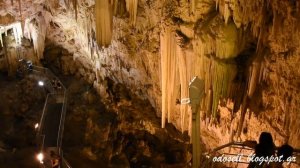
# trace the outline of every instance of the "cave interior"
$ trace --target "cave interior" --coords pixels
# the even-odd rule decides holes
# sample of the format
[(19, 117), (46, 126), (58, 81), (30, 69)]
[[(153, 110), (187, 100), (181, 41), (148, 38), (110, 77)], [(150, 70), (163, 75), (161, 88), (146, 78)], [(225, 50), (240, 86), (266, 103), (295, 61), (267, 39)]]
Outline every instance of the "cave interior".
[[(271, 141), (262, 147), (264, 152), (268, 151), (270, 143), (273, 151), (270, 156), (280, 156), (284, 147), (292, 160), (285, 159), (285, 163), (274, 161), (272, 167), (300, 167), (300, 83), (300, 0), (294, 0), (109, 0), (0, 0), (0, 168), (39, 167), (69, 167), (90, 168), (97, 167), (120, 168), (149, 168), (153, 167), (174, 168), (218, 168), (225, 167), (254, 168), (246, 157), (254, 153), (258, 155), (262, 135), (271, 136)], [(243, 154), (239, 161), (213, 160), (214, 157), (232, 158)]]

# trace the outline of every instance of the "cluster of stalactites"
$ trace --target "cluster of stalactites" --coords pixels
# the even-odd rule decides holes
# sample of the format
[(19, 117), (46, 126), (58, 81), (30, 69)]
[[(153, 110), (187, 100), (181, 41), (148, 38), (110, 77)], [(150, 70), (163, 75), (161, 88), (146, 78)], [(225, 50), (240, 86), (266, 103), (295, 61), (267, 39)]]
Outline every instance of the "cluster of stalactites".
[(176, 41), (175, 34), (170, 28), (167, 28), (161, 33), (160, 37), (161, 57), (161, 68), (162, 76), (161, 81), (162, 87), (161, 85), (162, 91), (162, 127), (163, 129), (165, 127), (166, 117), (167, 114), (168, 122), (170, 122), (171, 118), (170, 119), (171, 116), (172, 106), (175, 100), (173, 101), (174, 96), (175, 92), (174, 93), (175, 83), (176, 61), (176, 51), (173, 49), (176, 48)]
[[(0, 43), (3, 48), (4, 43), (3, 45), (2, 33), (3, 34), (4, 32), (7, 37), (7, 31), (11, 29), (13, 30), (13, 34), (16, 41), (16, 44), (19, 45), (21, 44), (21, 42), (23, 35), (22, 25), (21, 22), (15, 22), (17, 23), (12, 23), (8, 25), (0, 26)], [(18, 0), (19, 10), (20, 14), (20, 18), (22, 18), (21, 5), (21, 0)], [(14, 5), (14, 1), (12, 0), (11, 1), (11, 5)]]
[[(191, 55), (186, 54), (180, 46), (180, 40), (173, 29), (167, 26), (162, 29), (163, 30), (160, 35), (161, 69), (161, 79), (162, 101), (162, 127), (166, 127), (165, 126), (166, 121), (170, 122), (174, 122), (177, 117), (175, 114), (171, 113), (180, 106), (180, 125), (182, 132), (188, 128), (190, 135), (191, 133), (191, 115), (189, 106), (185, 103), (181, 104), (181, 102), (186, 102), (187, 98), (189, 98), (189, 83), (191, 79), (195, 76), (202, 77), (198, 71), (200, 66), (205, 64), (200, 64), (201, 60)], [(205, 70), (204, 66), (202, 69)]]
[[(205, 27), (202, 27), (200, 31), (201, 37), (199, 40), (203, 44), (199, 45), (200, 49), (199, 48), (200, 55), (214, 55), (219, 58), (222, 59), (226, 59), (233, 58), (239, 55), (240, 52), (244, 49), (246, 42), (245, 34), (243, 30), (240, 28), (239, 30), (233, 22), (229, 22), (228, 24), (217, 24), (217, 26), (213, 26), (212, 25), (219, 22), (218, 17), (216, 17)], [(213, 28), (206, 28), (211, 25)]]
[[(258, 51), (263, 46), (262, 43), (268, 43), (269, 39), (273, 39), (281, 46), (282, 50), (286, 50), (288, 47), (293, 48), (294, 46), (298, 46), (298, 36), (300, 32), (298, 29), (299, 24), (300, 1), (288, 1), (274, 0), (270, 1), (260, 0), (253, 1), (245, 0), (217, 0), (216, 3), (217, 8), (220, 12), (224, 19), (227, 24), (231, 17), (237, 27), (250, 28), (254, 37), (258, 38), (257, 47)], [(284, 34), (284, 36), (280, 36), (280, 34)], [(287, 32), (294, 32), (292, 33), (285, 33)], [(273, 20), (270, 22), (271, 18)], [(271, 28), (271, 31), (268, 29)]]
[(256, 53), (255, 58), (250, 64), (247, 70), (247, 76), (246, 80), (240, 79), (236, 76), (242, 75), (237, 73), (237, 66), (236, 62), (232, 61), (226, 61), (215, 58), (207, 55), (203, 55), (202, 46), (203, 44), (199, 38), (194, 44), (195, 59), (194, 64), (194, 74), (200, 78), (204, 79), (205, 83), (205, 91), (206, 95), (201, 109), (205, 112), (205, 116), (211, 120), (209, 121), (215, 121), (220, 115), (218, 111), (218, 107), (221, 100), (232, 100), (234, 104), (234, 112), (241, 110), (244, 114), (248, 107), (248, 100), (252, 98), (254, 94), (258, 84), (265, 80), (266, 73), (262, 61), (262, 56)]
[(88, 12), (87, 12), (84, 18), (79, 17), (77, 20), (78, 27), (77, 27), (76, 31), (79, 42), (86, 53), (89, 57), (89, 59), (93, 59), (93, 54), (96, 49), (97, 44), (93, 38), (93, 32), (92, 34), (93, 24), (92, 26), (93, 21), (92, 19), (93, 15)]
[(75, 18), (77, 21), (78, 15), (78, 10), (79, 4), (78, 6), (79, 2), (78, 1), (80, 0), (64, 0), (65, 3), (67, 8), (71, 8), (71, 4), (72, 5), (75, 13)]
[(23, 35), (22, 27), (20, 22), (16, 22), (6, 26), (0, 26), (0, 41), (2, 48), (4, 44), (3, 43), (2, 35), (4, 32), (7, 37), (7, 31), (9, 30), (13, 30), (14, 39), (15, 39), (17, 45), (21, 45), (21, 43)]
[[(207, 45), (208, 41), (204, 44), (202, 39), (197, 37), (193, 43), (194, 54), (189, 56), (185, 54), (177, 43), (177, 38), (171, 28), (164, 28), (160, 36), (161, 58), (161, 67), (162, 110), (162, 127), (164, 127), (167, 118), (169, 123), (172, 118), (172, 112), (175, 108), (176, 97), (180, 100), (188, 97), (188, 84), (191, 78), (192, 77), (197, 76), (205, 81), (205, 96), (201, 103), (201, 107), (200, 110), (204, 112), (206, 117), (215, 122), (220, 115), (218, 109), (220, 101), (229, 99), (234, 101), (237, 110), (240, 109), (244, 110), (247, 109), (247, 105), (245, 97), (252, 97), (258, 84), (264, 79), (265, 74), (263, 65), (260, 56), (256, 56), (256, 59), (250, 65), (248, 71), (248, 79), (244, 81), (235, 80), (238, 74), (236, 63), (232, 60), (223, 61), (232, 57), (214, 57), (218, 52), (216, 47), (212, 48), (209, 55), (204, 45)], [(187, 121), (190, 123), (190, 116), (186, 113), (190, 109), (185, 105), (180, 105), (180, 123), (182, 130), (185, 130)], [(226, 49), (226, 47), (231, 47), (225, 41), (221, 41), (218, 43), (226, 43), (217, 45), (224, 46), (224, 51), (228, 50), (232, 51), (232, 49)], [(226, 52), (222, 53), (226, 56)], [(236, 53), (233, 57), (237, 56)], [(189, 120), (185, 119), (189, 117)]]
[(133, 25), (137, 24), (136, 23), (137, 13), (138, 4), (138, 0), (126, 0), (126, 8), (129, 13), (130, 24)]
[(40, 12), (34, 17), (30, 19), (26, 19), (25, 22), (24, 32), (24, 36), (29, 39), (32, 40), (35, 53), (38, 58), (38, 59), (42, 59), (45, 46), (46, 31), (50, 21), (51, 16), (52, 15), (47, 12)]
[[(21, 0), (18, 0), (19, 10), (21, 14)], [(11, 0), (11, 5), (14, 5), (14, 0)]]
[(229, 62), (223, 62), (220, 60), (213, 57), (209, 57), (203, 53), (203, 44), (201, 39), (197, 39), (193, 44), (194, 52), (194, 64), (192, 65), (194, 68), (194, 74), (205, 81), (205, 95), (206, 95), (201, 104), (201, 110), (205, 112), (205, 116), (208, 118), (215, 119), (218, 117), (218, 109), (219, 101), (224, 98), (228, 98), (230, 95), (232, 82), (237, 72), (235, 63)]
[(113, 16), (112, 5), (110, 2), (110, 0), (96, 0), (95, 7), (95, 11), (96, 31), (96, 39), (99, 46), (106, 46), (110, 45), (112, 39), (113, 27)]

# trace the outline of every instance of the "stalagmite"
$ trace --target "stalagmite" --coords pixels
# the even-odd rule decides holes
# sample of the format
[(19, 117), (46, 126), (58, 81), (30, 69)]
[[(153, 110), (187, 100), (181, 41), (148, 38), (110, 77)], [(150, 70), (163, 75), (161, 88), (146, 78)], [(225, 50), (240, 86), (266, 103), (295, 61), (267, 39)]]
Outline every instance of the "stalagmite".
[(110, 45), (112, 38), (112, 33), (113, 29), (112, 20), (113, 19), (112, 12), (112, 7), (110, 3), (110, 0), (96, 0), (95, 9), (96, 30), (96, 39), (99, 46), (106, 46)]
[(130, 24), (133, 25), (137, 24), (136, 23), (137, 13), (138, 4), (138, 0), (126, 0), (126, 8), (129, 13)]

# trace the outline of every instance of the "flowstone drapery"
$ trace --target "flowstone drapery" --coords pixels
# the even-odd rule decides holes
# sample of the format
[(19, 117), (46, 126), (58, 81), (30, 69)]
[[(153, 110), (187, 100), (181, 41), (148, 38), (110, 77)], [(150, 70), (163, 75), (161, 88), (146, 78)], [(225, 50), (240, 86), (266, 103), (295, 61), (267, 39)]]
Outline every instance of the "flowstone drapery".
[(24, 32), (24, 36), (30, 40), (32, 40), (34, 48), (35, 54), (37, 55), (38, 59), (42, 59), (45, 46), (45, 41), (47, 30), (47, 28), (50, 22), (51, 18), (51, 14), (47, 12), (40, 12), (32, 18), (26, 19), (25, 22)]
[(22, 27), (20, 22), (16, 22), (18, 23), (13, 23), (9, 25), (4, 26), (0, 26), (0, 43), (2, 47), (4, 46), (2, 36), (2, 34), (6, 34), (4, 35), (7, 36), (7, 32), (8, 30), (12, 30), (13, 32), (14, 38), (16, 42), (17, 45), (20, 45), (21, 43), (22, 37), (23, 39), (23, 34)]

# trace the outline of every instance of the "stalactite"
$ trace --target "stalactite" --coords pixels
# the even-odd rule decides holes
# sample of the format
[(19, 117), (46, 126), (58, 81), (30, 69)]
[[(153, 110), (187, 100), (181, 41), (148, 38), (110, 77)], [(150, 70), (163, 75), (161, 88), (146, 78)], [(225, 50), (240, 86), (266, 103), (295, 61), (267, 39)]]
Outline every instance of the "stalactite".
[(191, 9), (191, 13), (194, 14), (195, 14), (197, 2), (197, 0), (191, 0), (190, 3), (191, 3), (190, 7)]
[(112, 38), (113, 25), (112, 24), (112, 7), (108, 0), (96, 0), (95, 8), (96, 32), (96, 39), (99, 46), (106, 46), (110, 45)]
[(217, 118), (219, 114), (217, 113), (219, 102), (222, 99), (220, 98), (227, 99), (229, 96), (229, 89), (236, 74), (236, 66), (233, 64), (223, 63), (215, 61), (214, 61), (212, 77), (213, 82), (212, 91), (213, 98), (212, 105), (212, 118), (215, 119)]
[(205, 112), (206, 110), (206, 118), (209, 118), (211, 116), (212, 112), (212, 108), (213, 96), (212, 89), (209, 89), (206, 99), (207, 99), (206, 107)]
[(19, 11), (22, 19), (22, 11), (21, 4), (21, 0), (18, 0), (19, 7)]
[(130, 23), (131, 25), (135, 25), (136, 24), (137, 12), (138, 4), (138, 0), (126, 0), (126, 8), (129, 13)]
[(119, 0), (112, 0), (112, 4), (113, 14), (115, 17), (117, 15), (118, 9)]
[(224, 10), (224, 16), (225, 22), (227, 25), (230, 15), (231, 15), (229, 7), (229, 2), (227, 1), (225, 1)]
[(4, 32), (5, 28), (1, 26), (0, 27), (0, 39), (1, 47), (3, 47), (3, 42), (2, 35)]
[(242, 25), (243, 19), (242, 21), (242, 16), (241, 12), (242, 14), (238, 1), (231, 1), (232, 3), (232, 7), (233, 15), (232, 13), (233, 20), (235, 24), (237, 27), (238, 28), (240, 28)]
[(71, 3), (72, 5), (74, 10), (75, 16), (76, 21), (78, 17), (78, 10), (79, 4), (78, 6), (79, 2), (78, 1), (80, 0), (64, 0), (65, 6), (66, 4), (67, 9), (71, 9)]
[(47, 27), (50, 21), (51, 14), (47, 13), (49, 12), (41, 13), (40, 11), (33, 19), (29, 20), (30, 19), (25, 20), (24, 35), (29, 39), (33, 41), (34, 50), (36, 55), (39, 58), (37, 59), (42, 59), (45, 46), (45, 42), (46, 34)]
[[(168, 123), (172, 122), (171, 121), (171, 112), (173, 111), (173, 107), (175, 103), (174, 104), (175, 100), (174, 98), (175, 93), (176, 77), (176, 69), (177, 71), (176, 62), (177, 62), (176, 55), (176, 44), (175, 33), (171, 32), (170, 36), (171, 36), (169, 40), (173, 40), (171, 41), (170, 42), (170, 47), (172, 47), (173, 48), (169, 48), (170, 52), (170, 56), (168, 62), (168, 75), (169, 73), (168, 82), (169, 80), (168, 87), (168, 113), (167, 113), (168, 115), (167, 120), (168, 118)], [(175, 51), (174, 49), (175, 47)]]
[(15, 38), (17, 44), (20, 45), (22, 40), (22, 38), (23, 36), (21, 23), (16, 23), (12, 25), (13, 27), (14, 38)]
[(80, 44), (81, 47), (82, 45), (81, 51), (85, 53), (84, 55), (89, 57), (87, 58), (91, 60), (94, 62), (94, 59), (96, 58), (93, 57), (95, 48), (96, 48), (93, 43), (94, 43), (94, 41), (92, 35), (93, 26), (92, 23), (92, 19), (93, 15), (89, 13), (90, 12), (86, 10), (83, 17), (78, 17), (77, 22), (76, 32), (77, 36), (76, 35), (77, 40)]
[(77, 21), (78, 15), (78, 0), (73, 0), (72, 3), (73, 1), (73, 5), (75, 12), (75, 18)]
[(14, 38), (16, 42), (16, 44), (20, 45), (22, 40), (23, 34), (22, 27), (20, 22), (18, 22), (5, 26), (0, 26), (0, 38), (1, 46), (5, 45), (3, 43), (2, 35), (4, 32), (6, 37), (7, 35), (7, 31), (11, 29), (13, 32)]
[[(179, 45), (178, 44), (176, 48), (177, 62), (177, 66), (179, 71), (180, 81), (180, 99), (188, 98), (189, 94), (188, 93), (188, 85), (189, 79), (187, 69), (187, 64), (186, 57), (183, 52)], [(188, 110), (188, 106), (186, 105), (181, 105), (180, 108), (180, 119), (182, 133), (184, 131), (185, 127), (185, 122), (186, 122), (185, 118)]]
[(241, 114), (239, 124), (237, 130), (237, 137), (240, 137), (242, 131), (243, 125), (245, 118), (248, 106), (248, 97), (245, 93), (244, 95), (243, 100), (241, 107)]
[(170, 121), (171, 116), (172, 106), (175, 102), (176, 101), (172, 102), (172, 97), (174, 97), (175, 86), (175, 82), (176, 60), (176, 50), (174, 50), (174, 48), (176, 49), (176, 41), (175, 34), (170, 28), (166, 28), (166, 30), (165, 31), (161, 33), (160, 41), (161, 53), (161, 62), (162, 80), (161, 78), (162, 86), (162, 128), (164, 128), (165, 127), (166, 115), (168, 116), (168, 121)]
[(259, 78), (261, 67), (260, 63), (258, 61), (254, 61), (256, 62), (253, 62), (251, 67), (250, 68), (249, 82), (248, 85), (248, 96), (251, 98), (253, 95), (256, 88), (256, 86), (259, 80)]

